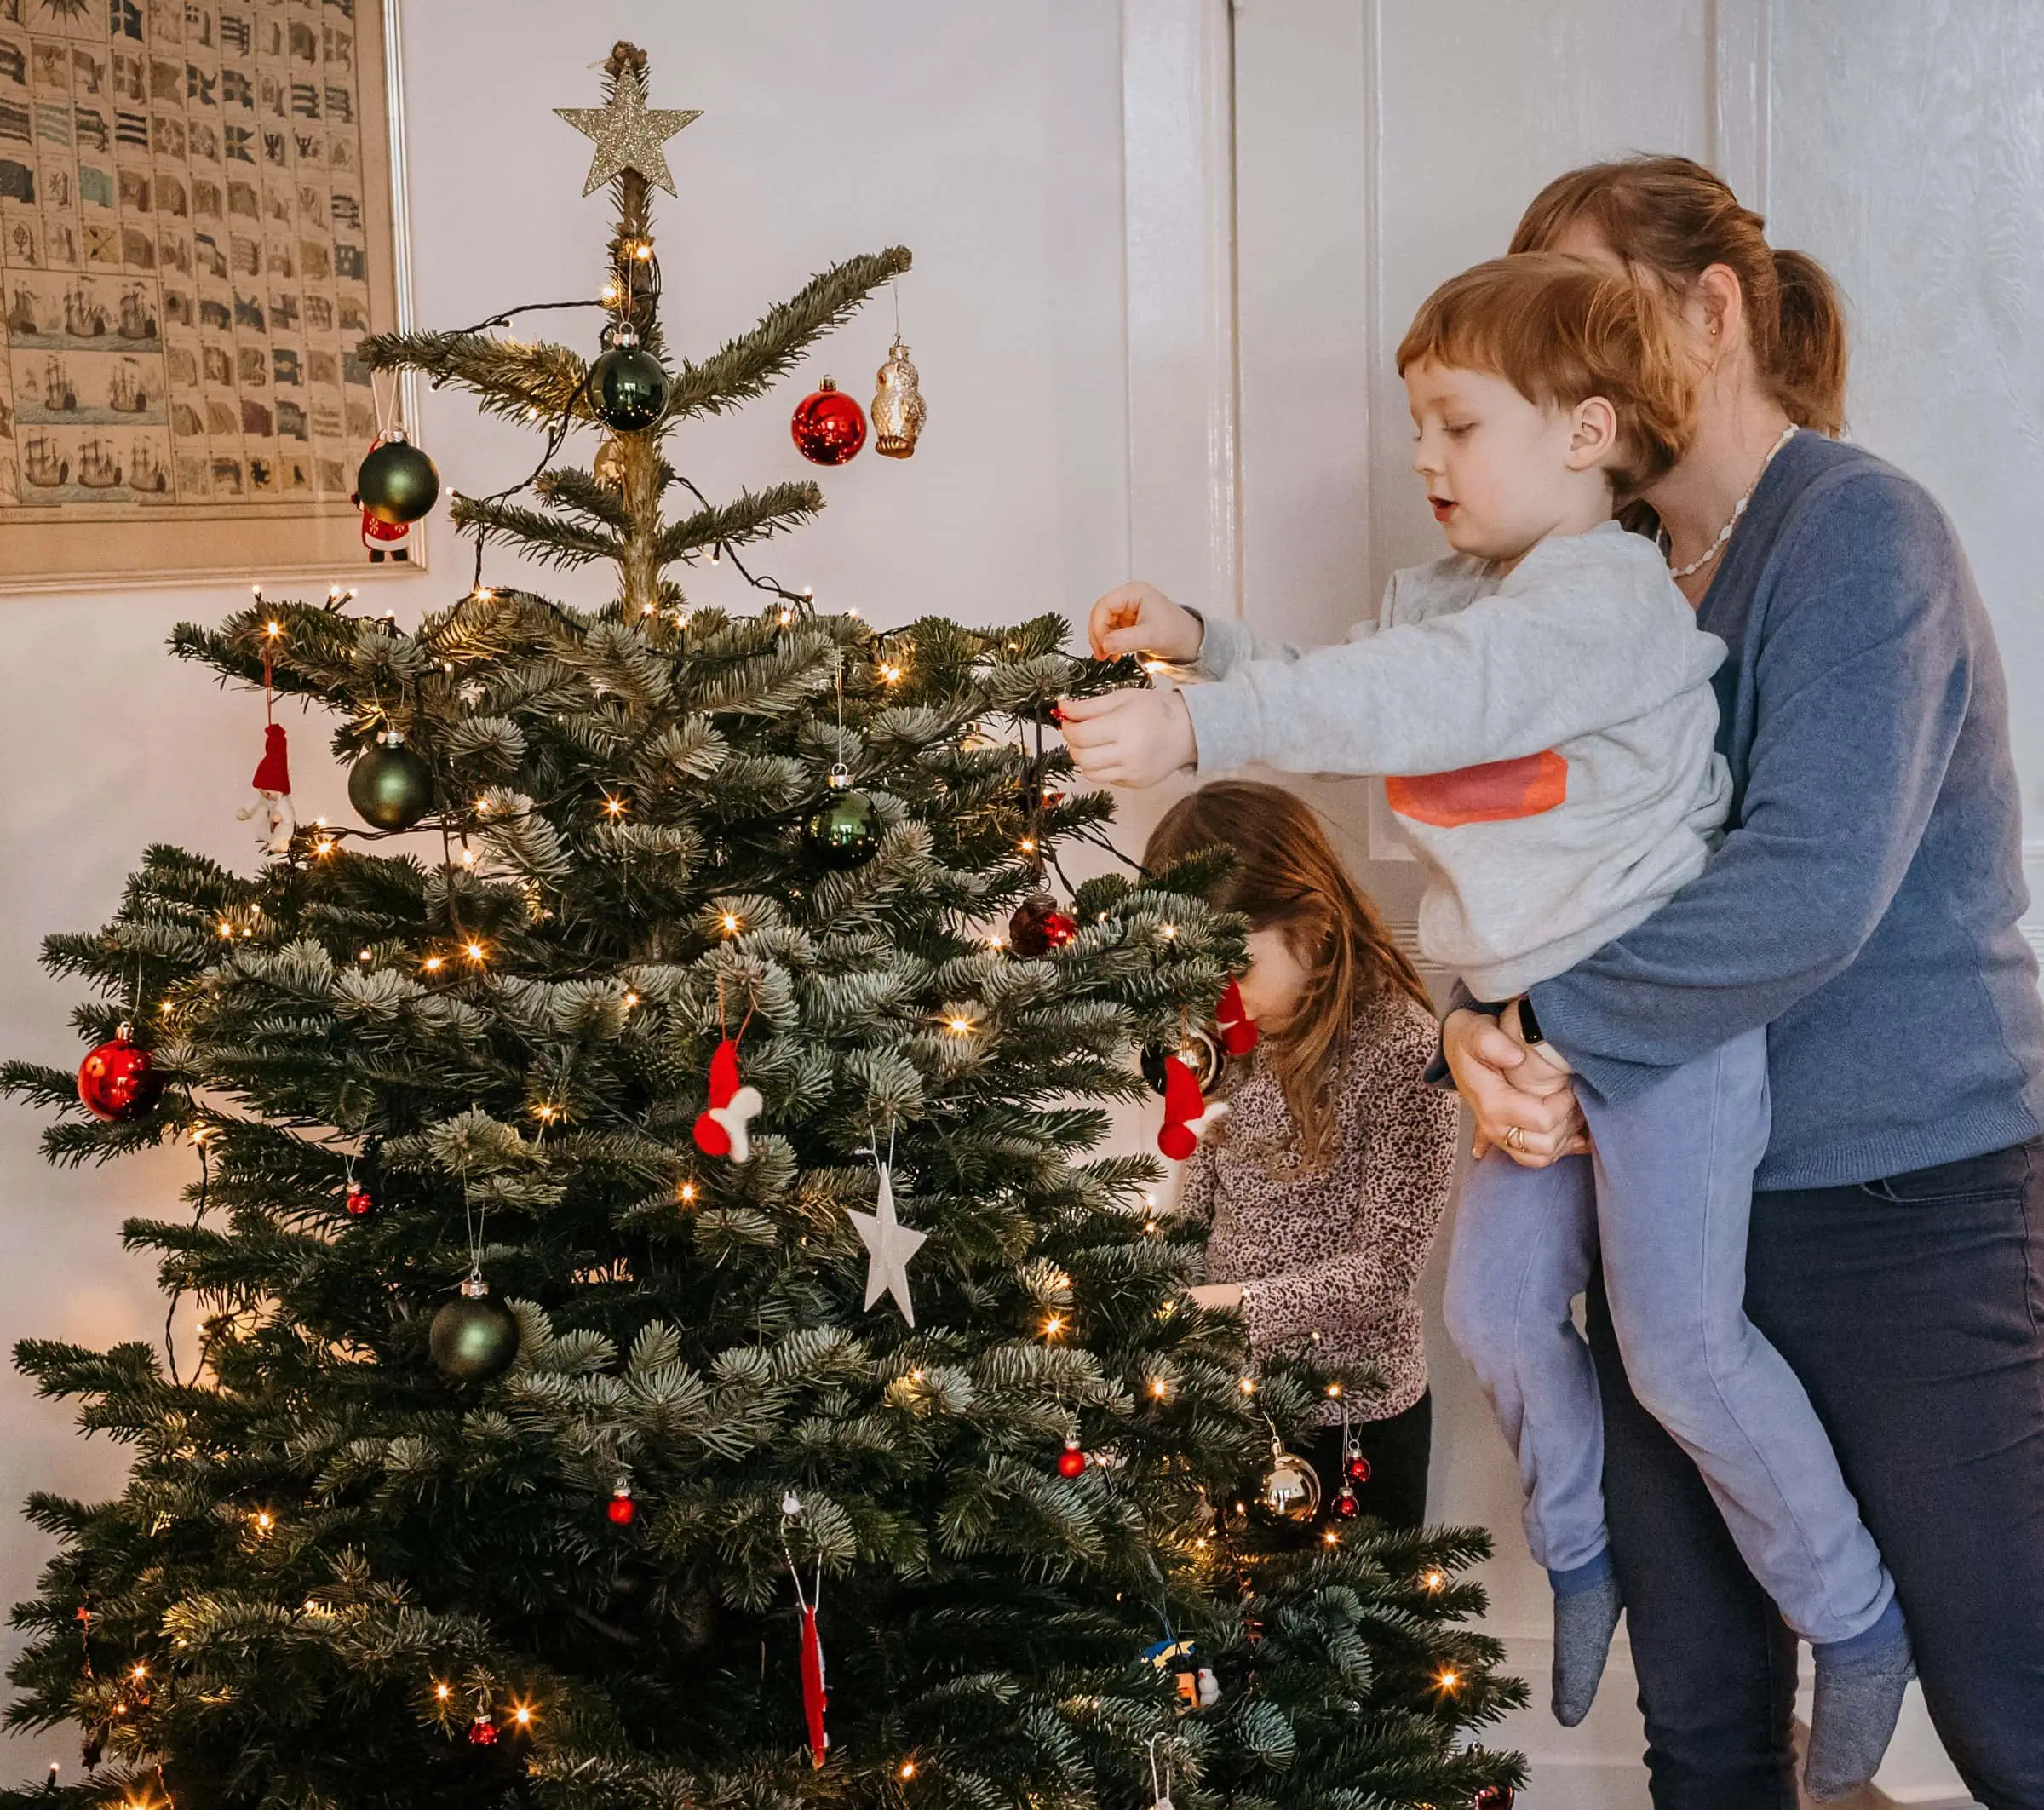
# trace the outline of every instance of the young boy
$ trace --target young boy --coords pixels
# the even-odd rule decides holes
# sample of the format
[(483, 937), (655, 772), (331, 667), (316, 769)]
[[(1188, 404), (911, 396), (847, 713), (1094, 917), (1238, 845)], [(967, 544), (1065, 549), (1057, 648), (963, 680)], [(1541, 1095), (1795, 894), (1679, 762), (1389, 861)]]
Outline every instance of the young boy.
[[(1379, 774), (1428, 879), (1419, 922), (1424, 953), (1494, 1003), (1555, 1089), (1569, 1082), (1568, 1063), (1542, 1039), (1524, 994), (1632, 928), (1700, 873), (1726, 819), (1730, 790), (1710, 679), (1726, 648), (1699, 628), (1653, 543), (1617, 526), (1612, 508), (1672, 469), (1688, 436), (1692, 383), (1645, 290), (1582, 261), (1542, 253), (1494, 260), (1447, 283), (1423, 305), (1398, 353), (1418, 436), (1414, 463), (1454, 554), (1392, 578), (1377, 623), (1358, 625), (1346, 645), (1304, 654), (1185, 611), (1145, 585), (1111, 593), (1094, 606), (1094, 641), (1191, 665), (1215, 681), (1174, 691), (1134, 691), (1063, 705), (1065, 739), (1090, 777), (1128, 785), (1261, 761), (1285, 770)], [(1873, 1776), (1913, 1669), (1895, 1589), (1801, 1385), (1742, 1308), (1751, 1183), (1770, 1130), (1765, 1031), (1754, 1031), (1620, 1100), (1576, 1083), (1595, 1153), (1528, 1169), (1493, 1151), (1466, 1181), (1449, 1272), (1447, 1319), (1519, 1454), (1530, 1543), (1555, 1589), (1554, 1713), (1571, 1727), (1589, 1710), (1621, 1607), (1603, 1520), (1601, 1415), (1590, 1359), (1570, 1311), (1601, 1255), (1615, 1326), (1635, 1393), (1697, 1462), (1748, 1566), (1817, 1656), (1817, 1693), (1806, 1778), (1814, 1796), (1842, 1796)]]

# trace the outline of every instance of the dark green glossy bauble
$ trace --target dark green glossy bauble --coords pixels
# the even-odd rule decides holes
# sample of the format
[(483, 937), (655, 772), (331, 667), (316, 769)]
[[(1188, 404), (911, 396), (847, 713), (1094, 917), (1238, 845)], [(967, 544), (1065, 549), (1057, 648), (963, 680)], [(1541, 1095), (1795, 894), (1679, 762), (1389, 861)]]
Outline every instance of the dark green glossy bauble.
[(669, 393), (669, 377), (657, 359), (640, 346), (619, 344), (601, 353), (590, 368), (588, 381), (590, 402), (601, 422), (614, 432), (635, 432), (652, 426), (664, 411)]
[(829, 866), (842, 869), (857, 867), (871, 859), (879, 847), (880, 828), (878, 814), (870, 796), (857, 789), (834, 791), (823, 807), (808, 819), (805, 830), (806, 841)]
[(380, 830), (400, 830), (411, 828), (427, 814), (434, 802), (432, 772), (425, 761), (401, 741), (378, 740), (358, 758), (349, 773), (348, 792), (352, 804), (365, 820)]
[(440, 486), (437, 471), (429, 457), (419, 449), (400, 440), (389, 440), (372, 448), (359, 468), (355, 501), (379, 522), (393, 526), (416, 522), (428, 514), (436, 502)]
[(509, 1369), (518, 1353), (520, 1337), (518, 1322), (509, 1309), (486, 1293), (471, 1296), (466, 1292), (445, 1304), (435, 1313), (429, 1330), (429, 1351), (435, 1365), (453, 1381), (484, 1383)]

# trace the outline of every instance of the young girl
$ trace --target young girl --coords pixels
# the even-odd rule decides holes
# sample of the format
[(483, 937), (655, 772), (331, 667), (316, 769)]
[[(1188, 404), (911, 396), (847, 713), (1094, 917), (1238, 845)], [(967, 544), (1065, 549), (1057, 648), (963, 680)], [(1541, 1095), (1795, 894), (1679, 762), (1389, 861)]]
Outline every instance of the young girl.
[[(1525, 993), (1641, 922), (1701, 873), (1729, 807), (1711, 681), (1725, 644), (1700, 630), (1654, 543), (1616, 526), (1612, 507), (1673, 468), (1693, 420), (1693, 382), (1651, 297), (1624, 275), (1555, 254), (1524, 254), (1477, 267), (1430, 296), (1398, 350), (1418, 437), (1415, 463), (1455, 554), (1393, 577), (1380, 619), (1344, 646), (1302, 656), (1197, 618), (1146, 589), (1101, 600), (1095, 627), (1111, 648), (1129, 632), (1163, 658), (1200, 661), (1220, 682), (1066, 704), (1065, 736), (1083, 769), (1098, 778), (1145, 784), (1179, 767), (1246, 763), (1380, 773), (1430, 881), (1421, 913), (1421, 946), (1491, 1002), (1557, 1086), (1570, 1066), (1542, 1044)], [(1765, 1027), (1608, 1096), (1576, 1080), (1596, 1158), (1522, 1169), (1496, 1153), (1476, 1164), (1465, 1189), (1449, 1279), (1449, 1322), (1519, 1453), (1530, 1544), (1555, 1589), (1554, 1711), (1568, 1725), (1588, 1714), (1621, 1607), (1602, 1506), (1602, 1421), (1589, 1357), (1569, 1314), (1599, 1250), (1627, 1370), (1642, 1402), (1696, 1460), (1747, 1563), (1817, 1655), (1817, 1696), (1806, 1777), (1815, 1796), (1840, 1796), (1870, 1778), (1886, 1747), (1913, 1668), (1895, 1589), (1800, 1383), (1743, 1313), (1745, 1250), (1753, 1175), (1768, 1141)]]
[[(1237, 858), (1211, 901), (1249, 920), (1249, 968), (1237, 980), (1244, 1008), (1260, 1031), (1255, 1054), (1222, 1083), (1231, 1110), (1189, 1161), (1180, 1210), (1211, 1222), (1205, 1284), (1191, 1291), (1201, 1305), (1241, 1311), (1256, 1352), (1300, 1352), (1373, 1370), (1381, 1386), (1346, 1398), (1351, 1442), (1369, 1467), (1354, 1490), (1359, 1511), (1399, 1527), (1417, 1527), (1424, 1519), (1432, 1410), (1415, 1290), (1446, 1205), (1455, 1154), (1456, 1103), (1423, 1081), (1437, 1042), (1434, 1019), (1422, 983), (1347, 871), (1311, 808), (1292, 794), (1270, 785), (1223, 781), (1180, 801), (1151, 835), (1143, 863), (1151, 871), (1204, 847), (1227, 846)], [(1307, 1452), (1331, 1506), (1343, 1477), (1342, 1404), (1329, 1403), (1323, 1431)]]

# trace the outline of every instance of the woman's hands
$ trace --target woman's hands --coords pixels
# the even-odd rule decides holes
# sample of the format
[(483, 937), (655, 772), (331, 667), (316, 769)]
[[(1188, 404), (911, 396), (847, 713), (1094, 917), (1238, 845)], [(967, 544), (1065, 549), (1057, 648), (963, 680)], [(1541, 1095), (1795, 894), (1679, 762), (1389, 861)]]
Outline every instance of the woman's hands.
[(1059, 701), (1059, 727), (1076, 764), (1089, 779), (1134, 788), (1154, 785), (1174, 773), (1197, 764), (1197, 739), (1184, 698), (1176, 690), (1126, 689), (1088, 698), (1064, 698)]
[(1101, 596), (1091, 608), (1088, 634), (1094, 658), (1105, 659), (1131, 653), (1145, 654), (1179, 664), (1190, 664), (1197, 659), (1204, 637), (1202, 620), (1172, 600), (1154, 585), (1139, 582), (1120, 586)]
[[(1472, 1154), (1479, 1158), (1496, 1146), (1524, 1167), (1542, 1168), (1564, 1156), (1586, 1152), (1589, 1147), (1586, 1125), (1571, 1088), (1563, 1084), (1551, 1091), (1529, 1091), (1520, 1082), (1530, 1079), (1544, 1089), (1552, 1073), (1515, 1073), (1536, 1058), (1490, 1016), (1464, 1008), (1450, 1014), (1443, 1026), (1443, 1049), (1459, 1091), (1472, 1110), (1478, 1126)], [(1517, 1141), (1507, 1141), (1507, 1132), (1516, 1127)]]

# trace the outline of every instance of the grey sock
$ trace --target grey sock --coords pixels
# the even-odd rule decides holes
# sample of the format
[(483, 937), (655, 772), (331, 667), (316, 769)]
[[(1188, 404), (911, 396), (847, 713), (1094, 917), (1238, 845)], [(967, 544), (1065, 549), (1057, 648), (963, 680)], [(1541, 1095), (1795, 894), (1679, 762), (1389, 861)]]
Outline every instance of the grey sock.
[(1620, 1591), (1607, 1553), (1571, 1572), (1549, 1574), (1555, 1588), (1555, 1631), (1553, 1680), (1553, 1709), (1561, 1726), (1573, 1727), (1583, 1721), (1593, 1703), (1622, 1609)]
[(1810, 1796), (1823, 1801), (1847, 1795), (1869, 1782), (1878, 1769), (1895, 1728), (1908, 1682), (1915, 1675), (1909, 1641), (1898, 1606), (1892, 1601), (1878, 1622), (1851, 1640), (1815, 1646), (1815, 1700), (1804, 1774)]

